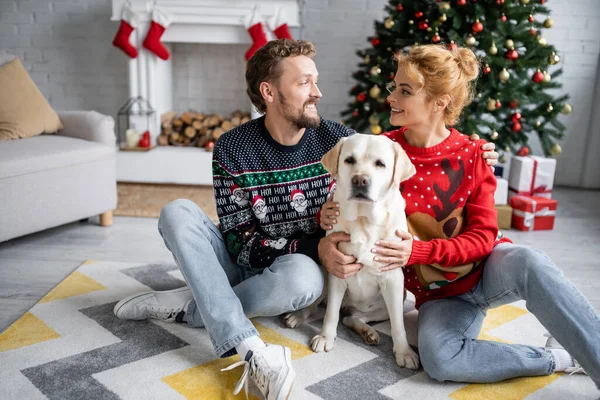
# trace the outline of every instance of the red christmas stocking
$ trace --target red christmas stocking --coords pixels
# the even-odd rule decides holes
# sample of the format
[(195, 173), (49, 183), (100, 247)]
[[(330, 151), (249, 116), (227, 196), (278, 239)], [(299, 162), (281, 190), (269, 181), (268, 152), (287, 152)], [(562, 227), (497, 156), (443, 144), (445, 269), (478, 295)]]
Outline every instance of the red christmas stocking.
[(269, 17), (269, 27), (276, 37), (278, 39), (293, 39), (288, 26), (287, 22), (285, 22), (285, 18), (282, 15), (280, 7), (270, 19)]
[(137, 25), (137, 18), (131, 9), (125, 4), (122, 11), (121, 21), (119, 29), (114, 38), (112, 44), (120, 49), (124, 52), (131, 58), (137, 58), (138, 52), (135, 47), (133, 47), (129, 41), (130, 36), (133, 31)]
[(255, 10), (253, 13), (246, 23), (246, 27), (251, 38), (252, 38), (253, 42), (252, 46), (251, 46), (244, 55), (247, 62), (254, 54), (254, 53), (268, 42), (262, 22)]
[(170, 53), (160, 41), (161, 36), (170, 24), (170, 20), (166, 14), (155, 7), (152, 14), (152, 21), (146, 37), (143, 43), (143, 47), (151, 51), (163, 60), (168, 60), (170, 56)]

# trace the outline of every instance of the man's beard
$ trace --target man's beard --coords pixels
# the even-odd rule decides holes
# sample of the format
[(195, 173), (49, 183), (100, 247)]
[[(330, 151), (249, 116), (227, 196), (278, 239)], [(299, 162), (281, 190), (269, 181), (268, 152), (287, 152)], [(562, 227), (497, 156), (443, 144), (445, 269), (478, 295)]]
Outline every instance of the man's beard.
[(295, 115), (293, 107), (287, 103), (285, 96), (278, 90), (281, 103), (283, 114), (284, 117), (298, 130), (305, 128), (316, 128), (320, 126), (320, 117), (318, 113), (314, 116), (308, 115), (305, 110), (305, 107), (310, 104), (317, 104), (319, 100), (309, 100), (304, 103), (300, 112), (300, 115)]

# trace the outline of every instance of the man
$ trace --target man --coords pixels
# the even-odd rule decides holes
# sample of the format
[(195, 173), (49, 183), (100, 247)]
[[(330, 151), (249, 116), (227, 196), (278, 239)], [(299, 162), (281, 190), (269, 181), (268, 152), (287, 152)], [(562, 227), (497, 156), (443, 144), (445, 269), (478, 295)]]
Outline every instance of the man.
[(159, 231), (189, 286), (171, 291), (138, 293), (122, 300), (114, 308), (118, 318), (138, 320), (152, 318), (173, 322), (186, 322), (193, 327), (206, 327), (218, 356), (225, 357), (238, 353), (242, 361), (228, 368), (244, 365), (246, 369), (234, 392), (238, 394), (249, 376), (267, 399), (285, 399), (289, 395), (295, 375), (292, 367), (290, 350), (283, 346), (265, 344), (248, 318), (259, 316), (274, 316), (307, 307), (320, 296), (324, 284), (320, 265), (339, 278), (350, 277), (362, 267), (353, 258), (337, 251), (337, 242), (350, 240), (349, 235), (337, 233), (325, 237), (315, 218), (328, 194), (332, 180), (320, 163), (322, 156), (342, 138), (355, 132), (339, 124), (321, 119), (317, 112), (317, 105), (322, 95), (318, 87), (318, 73), (312, 58), (315, 53), (314, 46), (308, 41), (279, 40), (267, 43), (248, 61), (246, 73), (247, 92), (253, 104), (265, 115), (229, 131), (215, 145), (213, 156), (213, 183), (220, 229), (190, 200), (177, 200), (164, 206), (159, 221)]

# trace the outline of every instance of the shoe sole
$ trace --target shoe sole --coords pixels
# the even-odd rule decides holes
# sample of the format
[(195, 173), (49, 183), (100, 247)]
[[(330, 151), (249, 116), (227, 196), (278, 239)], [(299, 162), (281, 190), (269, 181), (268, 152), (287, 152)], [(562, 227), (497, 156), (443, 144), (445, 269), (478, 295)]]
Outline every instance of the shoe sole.
[[(148, 291), (144, 292), (140, 292), (129, 296), (123, 299), (116, 304), (113, 310), (114, 315), (121, 319), (133, 320), (130, 318), (122, 318), (119, 314), (120, 310), (126, 305), (130, 302), (141, 297), (150, 295), (154, 295), (158, 291)], [(184, 286), (184, 287), (162, 292), (160, 293), (176, 293), (190, 290), (189, 286)], [(143, 320), (147, 318), (138, 319), (138, 320)]]
[(276, 400), (288, 400), (291, 394), (292, 389), (295, 378), (295, 372), (292, 367), (291, 360), (291, 353), (290, 348), (284, 347), (284, 351), (286, 360), (290, 368), (288, 375), (286, 377), (278, 396), (277, 396)]

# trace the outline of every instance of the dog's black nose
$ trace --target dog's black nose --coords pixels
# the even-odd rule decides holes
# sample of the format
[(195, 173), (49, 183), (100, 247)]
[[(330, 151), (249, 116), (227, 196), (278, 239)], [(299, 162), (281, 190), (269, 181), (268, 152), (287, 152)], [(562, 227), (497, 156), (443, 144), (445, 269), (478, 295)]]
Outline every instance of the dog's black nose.
[(369, 186), (370, 182), (370, 180), (368, 176), (364, 175), (357, 175), (353, 176), (351, 181), (354, 186), (361, 187)]

